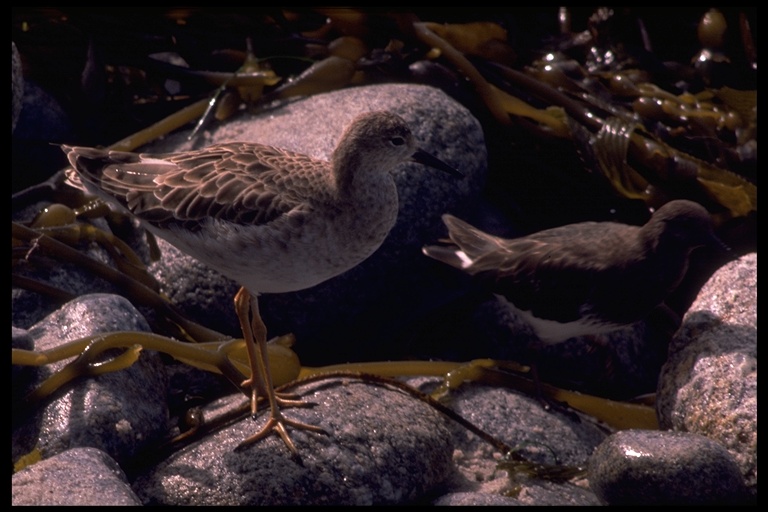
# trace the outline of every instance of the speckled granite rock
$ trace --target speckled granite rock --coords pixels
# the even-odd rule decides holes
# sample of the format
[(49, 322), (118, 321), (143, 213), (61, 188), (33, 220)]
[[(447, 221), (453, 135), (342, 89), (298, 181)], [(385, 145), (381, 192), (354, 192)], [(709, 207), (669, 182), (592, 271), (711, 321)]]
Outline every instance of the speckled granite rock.
[(29, 467), (13, 475), (12, 480), (12, 506), (140, 506), (142, 503), (131, 489), (123, 472), (115, 461), (100, 449), (86, 448), (72, 448)]
[(720, 269), (704, 287), (684, 318), (682, 327), (670, 345), (669, 358), (661, 373), (657, 398), (657, 407), (660, 425), (664, 428), (701, 434), (718, 442), (730, 451), (737, 461), (747, 483), (756, 495), (757, 487), (757, 255), (752, 253), (732, 262)]
[(447, 420), (430, 407), (399, 392), (357, 382), (329, 381), (297, 388), (304, 399), (317, 405), (311, 408), (294, 408), (286, 412), (291, 418), (322, 427), (328, 435), (292, 430), (291, 435), (300, 452), (301, 461), (293, 459), (282, 441), (276, 435), (240, 450), (235, 450), (239, 443), (254, 432), (263, 419), (256, 423), (247, 418), (175, 453), (135, 481), (133, 487), (145, 504), (166, 505), (363, 505), (408, 503), (432, 492), (452, 475), (453, 440), (445, 426)]
[[(27, 418), (24, 412), (25, 397), (18, 397), (21, 402), (14, 404), (19, 414), (14, 415), (12, 454), (14, 460), (37, 447), (45, 459), (70, 448), (88, 446), (101, 449), (119, 461), (130, 459), (148, 445), (158, 441), (168, 420), (166, 375), (157, 353), (144, 351), (137, 362), (126, 370), (78, 380), (60, 396), (56, 396), (42, 409), (36, 409), (34, 415)], [(149, 331), (146, 321), (125, 298), (114, 295), (85, 295), (70, 302), (30, 328), (27, 334), (34, 342), (35, 351), (49, 350), (68, 342), (90, 335), (115, 331)], [(48, 365), (41, 371), (40, 380), (61, 369), (74, 358), (70, 357), (62, 361)], [(107, 352), (92, 361), (97, 363), (115, 355)]]
[(12, 132), (14, 131), (21, 111), (24, 88), (24, 79), (21, 58), (14, 42), (12, 42), (12, 120)]
[(614, 434), (599, 446), (590, 458), (589, 469), (589, 485), (601, 499), (611, 505), (741, 505), (747, 503), (747, 490), (736, 462), (731, 455), (722, 445), (703, 436), (679, 432), (628, 430)]

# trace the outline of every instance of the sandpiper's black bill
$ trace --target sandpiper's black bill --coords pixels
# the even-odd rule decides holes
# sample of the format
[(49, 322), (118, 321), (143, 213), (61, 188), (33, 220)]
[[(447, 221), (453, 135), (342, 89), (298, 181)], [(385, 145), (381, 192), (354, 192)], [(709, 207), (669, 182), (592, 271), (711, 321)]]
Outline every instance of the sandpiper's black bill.
[(457, 178), (463, 178), (464, 176), (462, 173), (430, 154), (418, 148), (415, 153), (411, 157), (412, 161), (426, 165), (445, 172)]

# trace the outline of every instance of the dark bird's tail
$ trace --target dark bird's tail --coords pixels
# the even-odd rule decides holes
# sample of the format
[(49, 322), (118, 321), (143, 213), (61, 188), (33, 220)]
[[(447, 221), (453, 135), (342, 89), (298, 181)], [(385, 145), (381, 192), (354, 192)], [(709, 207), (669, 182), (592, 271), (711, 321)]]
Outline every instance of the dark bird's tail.
[(425, 255), (459, 269), (470, 271), (469, 267), (484, 255), (494, 251), (499, 248), (499, 239), (482, 231), (450, 214), (445, 214), (441, 217), (448, 229), (450, 240), (442, 243), (423, 246), (422, 251)]

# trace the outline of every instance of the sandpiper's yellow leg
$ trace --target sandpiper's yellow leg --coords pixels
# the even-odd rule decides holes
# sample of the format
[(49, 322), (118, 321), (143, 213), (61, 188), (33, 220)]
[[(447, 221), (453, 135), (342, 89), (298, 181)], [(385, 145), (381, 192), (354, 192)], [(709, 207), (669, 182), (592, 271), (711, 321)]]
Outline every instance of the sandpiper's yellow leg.
[(251, 444), (269, 435), (273, 430), (278, 433), (292, 453), (298, 456), (298, 452), (286, 429), (286, 425), (325, 434), (323, 428), (286, 418), (280, 410), (280, 406), (296, 406), (307, 405), (306, 402), (281, 398), (274, 391), (267, 352), (266, 327), (259, 314), (257, 299), (245, 287), (241, 287), (235, 297), (235, 307), (246, 344), (251, 371), (251, 377), (242, 382), (242, 386), (251, 386), (251, 411), (255, 418), (257, 410), (257, 400), (259, 389), (267, 397), (270, 409), (270, 416), (267, 422), (258, 432), (247, 438), (238, 446), (242, 447)]

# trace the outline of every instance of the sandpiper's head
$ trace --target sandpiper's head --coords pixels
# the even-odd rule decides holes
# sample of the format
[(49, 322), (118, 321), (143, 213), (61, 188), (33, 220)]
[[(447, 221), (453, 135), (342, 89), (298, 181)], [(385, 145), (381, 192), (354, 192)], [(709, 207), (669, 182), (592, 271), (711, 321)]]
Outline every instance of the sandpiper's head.
[[(394, 113), (383, 111), (375, 111), (360, 115), (346, 128), (333, 155), (332, 159), (337, 168), (341, 164), (348, 168), (357, 168), (368, 165), (387, 171), (404, 162), (413, 161), (436, 168), (457, 177), (463, 177), (461, 173), (428, 153), (418, 148), (417, 142), (405, 120)], [(350, 165), (353, 161), (357, 165)]]

